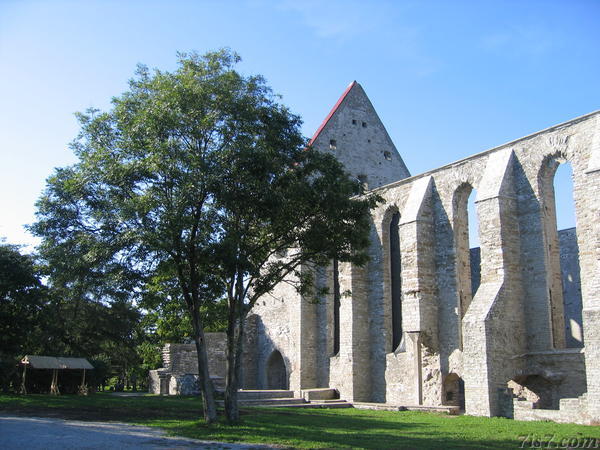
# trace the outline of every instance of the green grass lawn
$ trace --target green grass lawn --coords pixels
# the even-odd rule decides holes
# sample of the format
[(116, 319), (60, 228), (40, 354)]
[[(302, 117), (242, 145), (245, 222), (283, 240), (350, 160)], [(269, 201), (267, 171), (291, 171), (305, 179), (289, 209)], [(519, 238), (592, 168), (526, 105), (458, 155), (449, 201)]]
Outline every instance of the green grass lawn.
[[(499, 418), (481, 418), (465, 416), (448, 416), (429, 413), (374, 411), (350, 409), (295, 409), (249, 408), (243, 410), (243, 424), (232, 426), (220, 423), (207, 428), (200, 419), (200, 403), (198, 398), (145, 396), (141, 397), (117, 397), (107, 394), (96, 394), (88, 397), (33, 395), (24, 396), (0, 395), (0, 413), (59, 417), (83, 420), (127, 422), (163, 428), (170, 434), (200, 439), (233, 442), (268, 443), (294, 447), (321, 448), (325, 447), (450, 449), (455, 448), (489, 449), (510, 448), (541, 448), (541, 443), (553, 439), (548, 447), (560, 449), (563, 442), (583, 442), (584, 438), (600, 440), (600, 427), (560, 424), (549, 422), (522, 422)], [(529, 440), (522, 445), (526, 435)]]

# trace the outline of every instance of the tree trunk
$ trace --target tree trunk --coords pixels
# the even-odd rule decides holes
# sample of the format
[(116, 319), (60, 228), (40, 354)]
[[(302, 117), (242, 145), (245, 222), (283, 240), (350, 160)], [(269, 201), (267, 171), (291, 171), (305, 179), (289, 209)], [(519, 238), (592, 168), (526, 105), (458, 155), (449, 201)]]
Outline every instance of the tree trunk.
[(209, 424), (215, 422), (217, 419), (217, 413), (213, 387), (208, 368), (208, 360), (205, 342), (204, 333), (197, 315), (194, 315), (193, 319), (194, 321), (195, 342), (197, 353), (198, 362), (199, 384), (202, 396), (204, 417), (205, 421)]
[[(237, 314), (230, 314), (230, 322), (227, 335), (227, 368), (225, 398), (225, 411), (228, 422), (233, 423), (239, 422), (238, 390), (241, 377), (241, 363), (243, 346), (244, 326), (244, 320), (241, 314), (237, 315), (238, 317), (231, 317)], [(238, 308), (244, 308), (240, 304)]]

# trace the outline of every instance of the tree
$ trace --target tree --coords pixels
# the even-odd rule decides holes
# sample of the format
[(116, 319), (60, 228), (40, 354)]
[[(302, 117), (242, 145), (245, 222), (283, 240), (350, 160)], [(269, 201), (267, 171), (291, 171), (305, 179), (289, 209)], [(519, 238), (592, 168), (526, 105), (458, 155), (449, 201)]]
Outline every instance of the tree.
[[(108, 361), (112, 366), (127, 367), (135, 366), (139, 358), (136, 348), (144, 336), (138, 330), (141, 317), (139, 311), (126, 299), (114, 298), (109, 302), (94, 301), (89, 295), (90, 287), (82, 294), (82, 282), (76, 278), (65, 286), (60, 286), (58, 274), (66, 275), (56, 269), (62, 263), (66, 265), (70, 259), (64, 255), (58, 260), (41, 259), (36, 255), (22, 255), (18, 246), (0, 243), (0, 384), (5, 391), (10, 388), (10, 382), (16, 372), (16, 362), (26, 354), (80, 356)], [(51, 261), (55, 269), (51, 270), (47, 266)], [(76, 263), (72, 262), (69, 266), (72, 270)], [(42, 283), (44, 277), (49, 285)], [(98, 370), (94, 375), (101, 376)], [(56, 248), (54, 255), (59, 255)], [(13, 389), (17, 388), (13, 382)]]
[[(80, 272), (92, 274), (92, 283), (98, 282), (98, 296), (148, 290), (158, 278), (163, 285), (176, 284), (179, 293), (170, 297), (175, 303), (183, 299), (189, 316), (198, 355), (199, 378), (205, 420), (210, 423), (217, 417), (204, 340), (205, 322), (203, 314), (224, 295), (227, 299), (228, 366), (225, 410), (230, 421), (238, 420), (237, 399), (244, 320), (256, 299), (307, 264), (322, 264), (333, 258), (364, 264), (369, 226), (368, 212), (378, 199), (374, 197), (354, 197), (362, 193), (359, 182), (352, 181), (333, 157), (308, 149), (300, 131), (301, 120), (280, 104), (261, 76), (242, 76), (233, 69), (240, 57), (226, 49), (204, 55), (180, 53), (177, 71), (170, 73), (139, 66), (127, 92), (113, 99), (113, 108), (106, 113), (91, 109), (78, 115), (82, 131), (72, 145), (80, 162), (59, 170), (47, 180), (47, 189), (38, 203), (38, 221), (32, 228), (42, 239), (48, 251), (70, 249), (74, 258), (90, 266)], [(305, 290), (310, 284), (310, 277), (302, 276), (298, 287)], [(293, 248), (286, 259), (274, 258), (277, 252)], [(102, 288), (104, 278), (111, 282)]]
[(0, 243), (0, 385), (4, 391), (8, 390), (10, 382), (16, 371), (16, 362), (27, 352), (34, 352), (44, 345), (43, 333), (44, 329), (44, 310), (47, 303), (47, 291), (40, 281), (40, 275), (34, 260), (31, 256), (21, 254), (18, 246)]
[[(270, 145), (248, 145), (224, 150), (220, 171), (223, 175), (216, 197), (220, 240), (218, 244), (218, 277), (226, 287), (229, 309), (227, 336), (228, 360), (225, 399), (227, 417), (231, 421), (238, 421), (237, 393), (241, 370), (241, 360), (245, 318), (258, 299), (282, 282), (295, 283), (297, 289), (306, 294), (313, 288), (311, 267), (328, 264), (331, 260), (348, 261), (361, 265), (366, 262), (370, 220), (369, 211), (379, 200), (378, 196), (355, 197), (363, 192), (360, 183), (348, 176), (339, 162), (331, 155), (320, 153), (300, 145), (292, 147), (283, 142), (264, 138)], [(274, 127), (269, 121), (254, 121), (249, 117), (241, 120), (248, 136), (267, 136)], [(288, 124), (288, 133), (295, 133), (296, 124)], [(286, 121), (282, 118), (270, 117), (277, 123)]]

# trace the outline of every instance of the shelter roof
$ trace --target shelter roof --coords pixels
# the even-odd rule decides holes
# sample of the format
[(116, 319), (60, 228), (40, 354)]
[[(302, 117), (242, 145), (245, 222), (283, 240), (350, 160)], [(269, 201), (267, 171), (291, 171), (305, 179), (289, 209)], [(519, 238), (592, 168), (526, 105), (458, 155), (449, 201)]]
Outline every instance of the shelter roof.
[(35, 369), (95, 369), (85, 358), (58, 357), (48, 356), (26, 355), (21, 359), (21, 364), (26, 364)]

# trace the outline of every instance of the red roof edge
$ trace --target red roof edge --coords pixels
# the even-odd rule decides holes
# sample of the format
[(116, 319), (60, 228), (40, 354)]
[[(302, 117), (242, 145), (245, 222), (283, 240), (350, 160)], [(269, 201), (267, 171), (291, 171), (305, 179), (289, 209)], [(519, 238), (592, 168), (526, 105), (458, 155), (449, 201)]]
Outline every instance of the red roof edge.
[(321, 124), (313, 136), (310, 140), (308, 146), (312, 145), (315, 140), (319, 135), (323, 129), (337, 110), (350, 91), (357, 83), (356, 81), (352, 81), (340, 97), (327, 116)]

